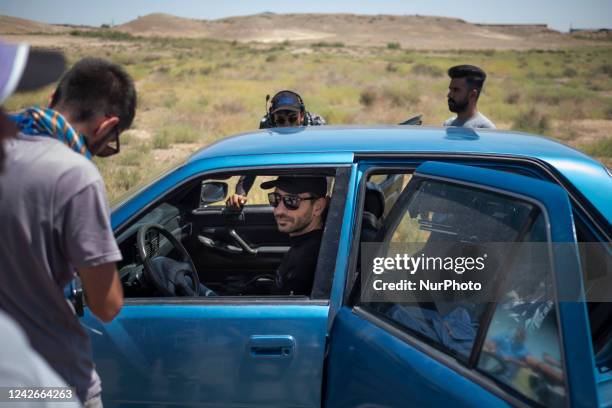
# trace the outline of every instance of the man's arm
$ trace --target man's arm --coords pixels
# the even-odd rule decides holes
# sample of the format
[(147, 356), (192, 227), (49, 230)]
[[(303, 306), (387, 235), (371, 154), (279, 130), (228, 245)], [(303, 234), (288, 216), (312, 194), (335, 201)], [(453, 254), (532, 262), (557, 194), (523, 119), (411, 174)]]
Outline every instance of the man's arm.
[[(62, 179), (56, 188), (60, 197), (67, 197), (64, 205), (58, 205), (59, 212), (56, 216), (56, 231), (61, 240), (61, 249), (68, 262), (75, 267), (81, 277), (82, 282), (87, 301), (92, 313), (105, 322), (112, 320), (118, 313), (123, 303), (123, 294), (120, 279), (114, 262), (121, 260), (121, 253), (116, 243), (110, 223), (110, 215), (103, 183), (98, 174), (93, 175), (97, 179), (82, 187), (83, 183), (78, 178), (70, 184), (70, 177)], [(77, 170), (83, 171), (82, 166), (68, 176), (80, 175)]]
[(97, 266), (77, 268), (83, 285), (87, 303), (92, 313), (105, 322), (110, 322), (119, 312), (123, 305), (123, 292), (115, 262), (102, 264)]
[(235, 190), (235, 194), (231, 195), (226, 201), (226, 206), (236, 209), (240, 209), (246, 204), (247, 200), (247, 195), (250, 190), (255, 182), (256, 176), (254, 175), (242, 175), (239, 179), (236, 185)]

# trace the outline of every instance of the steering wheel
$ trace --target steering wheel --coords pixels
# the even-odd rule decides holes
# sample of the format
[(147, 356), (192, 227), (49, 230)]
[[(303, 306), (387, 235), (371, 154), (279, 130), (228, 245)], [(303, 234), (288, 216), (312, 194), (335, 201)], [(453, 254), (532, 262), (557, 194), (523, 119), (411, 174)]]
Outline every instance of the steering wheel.
[[(137, 236), (137, 248), (143, 264), (145, 279), (149, 282), (164, 296), (199, 296), (199, 278), (194, 264), (190, 256), (184, 247), (171, 232), (161, 225), (157, 224), (145, 224), (139, 228)], [(147, 238), (151, 231), (156, 231), (168, 241), (180, 254), (182, 258), (180, 262), (157, 254), (160, 243), (160, 239), (157, 243), (157, 248), (153, 249), (151, 243)]]

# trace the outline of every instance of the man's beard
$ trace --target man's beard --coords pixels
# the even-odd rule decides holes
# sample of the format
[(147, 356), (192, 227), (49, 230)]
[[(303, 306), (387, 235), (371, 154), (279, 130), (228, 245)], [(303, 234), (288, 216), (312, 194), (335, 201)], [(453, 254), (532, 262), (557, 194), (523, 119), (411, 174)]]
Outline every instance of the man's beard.
[(448, 106), (450, 111), (456, 113), (460, 113), (466, 110), (468, 106), (469, 102), (467, 98), (460, 102), (458, 102), (454, 100), (449, 98), (448, 101)]
[[(300, 233), (309, 226), (312, 220), (312, 216), (308, 214), (301, 217), (293, 217), (287, 216), (277, 217), (277, 222), (278, 228), (280, 232), (289, 233)], [(282, 228), (278, 224), (278, 220), (283, 220), (288, 221), (288, 225)]]

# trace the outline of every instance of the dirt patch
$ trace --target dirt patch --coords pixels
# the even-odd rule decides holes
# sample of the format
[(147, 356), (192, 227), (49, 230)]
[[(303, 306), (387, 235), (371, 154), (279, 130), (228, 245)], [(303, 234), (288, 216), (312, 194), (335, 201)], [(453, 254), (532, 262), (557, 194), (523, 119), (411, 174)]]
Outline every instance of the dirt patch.
[(125, 43), (116, 41), (112, 41), (95, 38), (72, 36), (68, 34), (62, 35), (39, 35), (17, 34), (11, 34), (7, 35), (2, 35), (2, 40), (11, 43), (27, 43), (34, 47), (55, 48), (63, 49), (67, 48), (82, 47), (90, 48), (91, 47), (107, 47), (115, 45), (124, 45)]
[(154, 149), (152, 152), (153, 157), (156, 162), (167, 163), (175, 163), (184, 159), (192, 154), (202, 147), (202, 144), (198, 143), (186, 143), (182, 144), (173, 144), (167, 149)]
[(569, 143), (575, 146), (584, 144), (588, 144), (601, 139), (612, 136), (612, 120), (598, 120), (584, 119), (586, 120), (553, 121), (553, 130), (552, 134), (563, 134), (569, 132), (572, 137), (568, 139)]

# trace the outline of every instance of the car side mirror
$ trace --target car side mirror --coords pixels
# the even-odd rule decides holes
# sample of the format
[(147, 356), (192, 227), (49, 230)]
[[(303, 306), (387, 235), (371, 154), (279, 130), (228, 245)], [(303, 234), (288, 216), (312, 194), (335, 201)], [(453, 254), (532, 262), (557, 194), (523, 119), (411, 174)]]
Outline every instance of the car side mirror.
[(227, 183), (219, 181), (205, 181), (207, 182), (202, 182), (200, 196), (200, 200), (199, 207), (201, 208), (206, 206), (212, 203), (224, 200), (227, 197), (228, 187)]

